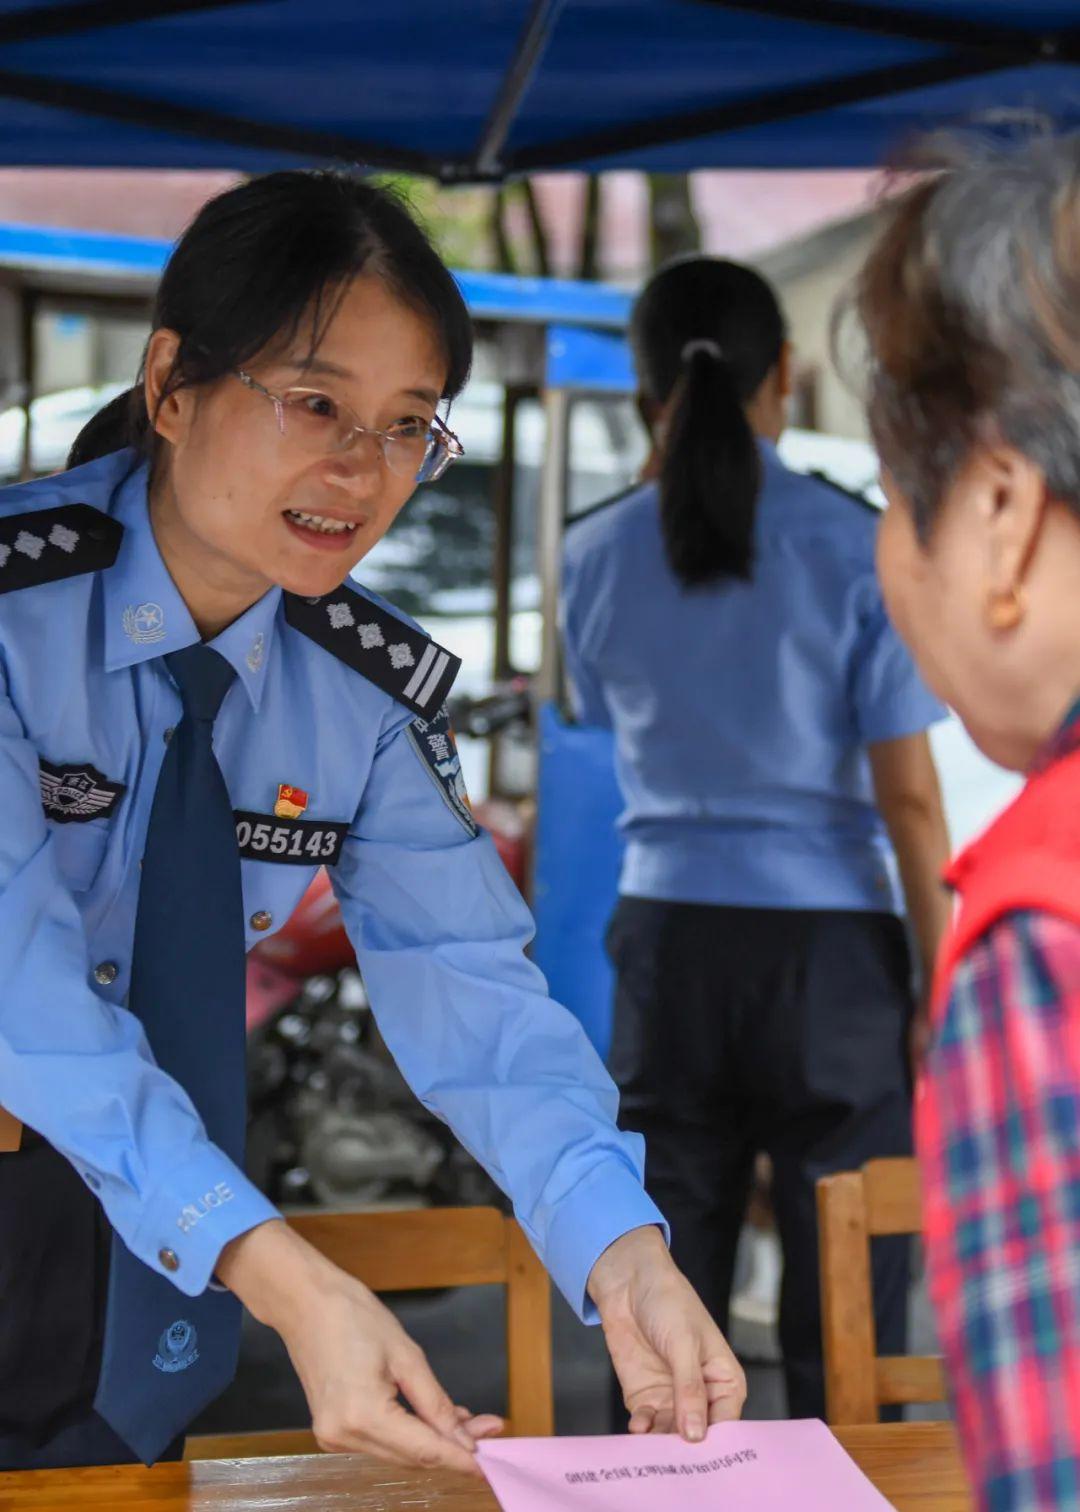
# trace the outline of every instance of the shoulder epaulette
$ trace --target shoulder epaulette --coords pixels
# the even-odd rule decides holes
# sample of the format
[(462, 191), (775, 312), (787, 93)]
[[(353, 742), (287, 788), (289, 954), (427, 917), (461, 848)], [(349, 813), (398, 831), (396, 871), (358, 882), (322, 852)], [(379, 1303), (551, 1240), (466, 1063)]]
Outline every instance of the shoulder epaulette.
[(85, 503), (75, 503), (0, 518), (0, 594), (41, 585), (111, 567), (116, 559), (123, 534), (123, 526), (113, 518)]
[(417, 715), (429, 718), (440, 709), (460, 669), (461, 660), (358, 591), (344, 586), (320, 598), (308, 599), (289, 593), (285, 594), (285, 618), (289, 624), (354, 669)]
[(635, 482), (611, 496), (607, 497), (588, 507), (565, 521), (564, 530), (569, 531), (575, 526), (614, 506), (640, 491), (644, 485), (640, 482)]
[(819, 470), (813, 470), (808, 475), (878, 516), (881, 512), (879, 507), (863, 493), (846, 487), (837, 482), (834, 478)]

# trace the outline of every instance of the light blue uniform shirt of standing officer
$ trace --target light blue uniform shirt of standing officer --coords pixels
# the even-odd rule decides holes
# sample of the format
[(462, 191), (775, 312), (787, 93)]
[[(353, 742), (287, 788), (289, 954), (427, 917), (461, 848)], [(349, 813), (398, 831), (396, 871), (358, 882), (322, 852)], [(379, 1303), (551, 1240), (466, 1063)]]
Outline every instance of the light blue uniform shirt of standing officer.
[(576, 714), (583, 723), (615, 727), (619, 779), (626, 805), (620, 823), (626, 842), (621, 894), (674, 902), (769, 908), (803, 908), (903, 912), (894, 854), (874, 800), (867, 745), (919, 733), (947, 712), (926, 689), (885, 614), (874, 571), (876, 510), (825, 482), (786, 469), (772, 443), (759, 439), (763, 472), (756, 514), (753, 580), (684, 589), (666, 562), (656, 486), (648, 483), (570, 527), (566, 541), (563, 608), (565, 656)]
[[(522, 955), (532, 920), (485, 835), (477, 835), (454, 778), (452, 739), (439, 722), (425, 721), (332, 652), (336, 636), (356, 638), (378, 676), (391, 669), (420, 688), (440, 667), (411, 624), (378, 601), (331, 594), (307, 609), (322, 625), (322, 645), (287, 620), (284, 596), (275, 588), (211, 643), (238, 673), (214, 725), (214, 747), (237, 817), (249, 946), (286, 921), (320, 863), (326, 860), (386, 1041), (422, 1102), (444, 1118), (514, 1200), (516, 1213), (569, 1302), (584, 1314), (587, 1275), (604, 1247), (634, 1227), (663, 1221), (641, 1187), (641, 1141), (615, 1130), (615, 1090), (574, 1019), (546, 996), (543, 979)], [(160, 764), (182, 704), (161, 658), (200, 639), (157, 550), (147, 511), (146, 468), (122, 451), (67, 474), (0, 492), (0, 574), (36, 573), (40, 582), (0, 596), (0, 1104), (60, 1149), (99, 1197), (113, 1226), (136, 1255), (192, 1296), (205, 1288), (224, 1244), (277, 1213), (226, 1156), (210, 1143), (185, 1092), (153, 1064), (138, 1021), (125, 1010), (142, 851)], [(124, 531), (113, 566), (49, 581), (87, 548), (78, 531), (49, 521), (57, 507), (87, 503), (117, 521)], [(308, 794), (302, 826), (279, 824), (273, 812), (281, 783)], [(29, 513), (17, 533), (4, 522)]]

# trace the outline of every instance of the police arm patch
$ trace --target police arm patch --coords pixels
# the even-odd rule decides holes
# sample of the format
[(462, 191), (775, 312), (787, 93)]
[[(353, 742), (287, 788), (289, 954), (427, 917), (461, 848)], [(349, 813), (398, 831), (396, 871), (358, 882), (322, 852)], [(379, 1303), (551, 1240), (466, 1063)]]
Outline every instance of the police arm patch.
[(39, 757), (39, 773), (42, 804), (47, 817), (59, 823), (84, 822), (109, 816), (125, 789), (125, 785), (111, 782), (90, 763), (56, 765)]
[(462, 773), (460, 760), (446, 707), (444, 705), (432, 719), (417, 718), (407, 728), (408, 737), (446, 805), (471, 838), (475, 838), (480, 830), (471, 810)]

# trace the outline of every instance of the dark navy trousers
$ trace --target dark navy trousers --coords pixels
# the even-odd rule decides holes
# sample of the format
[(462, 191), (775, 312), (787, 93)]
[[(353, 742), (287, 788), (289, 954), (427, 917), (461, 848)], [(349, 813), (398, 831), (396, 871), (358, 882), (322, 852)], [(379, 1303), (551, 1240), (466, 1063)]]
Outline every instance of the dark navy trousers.
[[(0, 1471), (134, 1462), (137, 1456), (92, 1409), (101, 1361), (111, 1230), (100, 1204), (64, 1158), (34, 1132), (24, 1128), (21, 1150), (0, 1154)], [(184, 1440), (178, 1439), (161, 1458), (180, 1459)]]
[[(672, 903), (627, 897), (620, 900), (608, 931), (608, 948), (617, 976), (613, 1039), (609, 1065), (621, 1095), (620, 1124), (646, 1138), (646, 1187), (671, 1224), (673, 1256), (726, 1333), (737, 1245), (757, 1152), (770, 1155), (774, 1174), (773, 1197), (785, 1264), (778, 1325), (791, 1415), (825, 1416), (814, 1183), (823, 1175), (858, 1167), (873, 1157), (911, 1154), (911, 1088), (907, 1043), (913, 1009), (910, 959), (904, 927), (894, 915), (840, 911), (759, 909)], [(885, 1354), (904, 1352), (910, 1245), (904, 1237), (874, 1241), (873, 1272), (878, 1351)]]

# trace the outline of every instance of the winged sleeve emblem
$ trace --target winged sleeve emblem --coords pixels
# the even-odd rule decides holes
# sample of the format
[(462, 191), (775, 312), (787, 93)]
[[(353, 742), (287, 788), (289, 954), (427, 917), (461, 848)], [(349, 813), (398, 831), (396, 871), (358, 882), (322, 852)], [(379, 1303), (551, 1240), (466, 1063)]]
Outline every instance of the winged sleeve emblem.
[(40, 788), (43, 807), (47, 817), (58, 822), (86, 822), (95, 818), (108, 816), (125, 790), (124, 785), (111, 782), (90, 763), (59, 766), (40, 758)]

